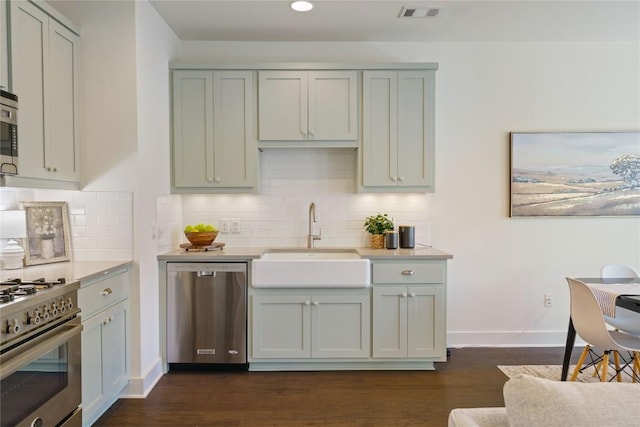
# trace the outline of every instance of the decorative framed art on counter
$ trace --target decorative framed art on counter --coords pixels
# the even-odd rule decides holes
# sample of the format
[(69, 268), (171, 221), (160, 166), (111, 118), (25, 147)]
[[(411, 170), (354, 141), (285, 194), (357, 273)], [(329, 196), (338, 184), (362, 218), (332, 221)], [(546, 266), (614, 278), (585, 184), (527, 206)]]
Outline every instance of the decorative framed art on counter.
[(25, 266), (59, 262), (70, 260), (70, 240), (67, 202), (22, 202), (26, 214), (27, 240), (25, 247)]

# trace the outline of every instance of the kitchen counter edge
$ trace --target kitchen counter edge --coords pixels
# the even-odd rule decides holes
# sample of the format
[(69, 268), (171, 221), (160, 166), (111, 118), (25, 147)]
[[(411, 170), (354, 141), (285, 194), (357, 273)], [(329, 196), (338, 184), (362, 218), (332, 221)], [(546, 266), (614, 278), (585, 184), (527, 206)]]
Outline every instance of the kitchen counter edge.
[(52, 279), (65, 278), (67, 282), (76, 281), (85, 282), (94, 278), (100, 277), (114, 270), (131, 267), (133, 261), (127, 260), (118, 260), (114, 261), (75, 261), (37, 265), (24, 267), (20, 269), (6, 270), (2, 270), (1, 275), (2, 280), (17, 278), (25, 280), (34, 280), (40, 278)]
[[(194, 261), (196, 262), (222, 260), (226, 261), (239, 260), (245, 261), (260, 258), (263, 253), (269, 249), (282, 249), (284, 248), (246, 247), (241, 247), (237, 248), (225, 248), (221, 250), (201, 251), (203, 252), (186, 251), (183, 249), (175, 249), (157, 256), (158, 261), (177, 261), (182, 262)], [(411, 249), (374, 249), (361, 247), (348, 249), (356, 249), (361, 257), (373, 260), (414, 259), (452, 259), (453, 255), (438, 249), (431, 247), (418, 247)], [(318, 247), (317, 249), (336, 249), (334, 248)]]

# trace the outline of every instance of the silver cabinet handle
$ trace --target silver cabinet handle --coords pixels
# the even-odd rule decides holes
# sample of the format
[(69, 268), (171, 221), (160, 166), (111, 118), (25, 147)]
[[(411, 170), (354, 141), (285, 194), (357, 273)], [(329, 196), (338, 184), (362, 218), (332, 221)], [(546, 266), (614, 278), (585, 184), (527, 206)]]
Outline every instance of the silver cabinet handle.
[(113, 292), (111, 288), (106, 288), (102, 290), (101, 293), (102, 296), (107, 296), (111, 294)]
[(318, 301), (313, 301), (312, 304), (314, 306), (318, 306), (319, 305)]
[(415, 274), (413, 270), (404, 270), (400, 273), (404, 276), (413, 276)]
[(306, 306), (312, 305), (311, 304), (311, 302), (309, 301), (305, 301), (302, 303)]
[(408, 295), (411, 297), (415, 297), (417, 295), (413, 292), (412, 292)]
[(407, 296), (407, 294), (408, 293), (405, 292), (401, 293), (401, 297), (404, 298), (408, 297)]

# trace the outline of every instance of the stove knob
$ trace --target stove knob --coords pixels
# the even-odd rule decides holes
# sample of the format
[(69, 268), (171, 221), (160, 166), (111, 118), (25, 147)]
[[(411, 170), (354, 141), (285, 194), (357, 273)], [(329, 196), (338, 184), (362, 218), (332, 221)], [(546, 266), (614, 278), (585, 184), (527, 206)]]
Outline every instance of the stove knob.
[(42, 309), (42, 317), (46, 322), (49, 318), (49, 309), (45, 306), (43, 306)]
[(64, 301), (64, 300), (61, 299), (59, 303), (59, 307), (60, 313), (65, 313), (66, 311), (66, 305)]
[(32, 314), (28, 316), (27, 321), (28, 324), (37, 325), (41, 322), (41, 318), (39, 312), (36, 310), (34, 310)]
[(7, 333), (11, 334), (15, 334), (19, 333), (20, 329), (20, 325), (17, 319), (13, 319), (15, 320), (11, 320), (7, 321), (7, 327), (6, 329)]
[(72, 310), (74, 306), (74, 304), (71, 297), (68, 298), (67, 306), (69, 310)]
[(59, 312), (57, 306), (55, 302), (54, 301), (51, 305), (51, 311), (53, 316), (55, 317), (59, 315)]

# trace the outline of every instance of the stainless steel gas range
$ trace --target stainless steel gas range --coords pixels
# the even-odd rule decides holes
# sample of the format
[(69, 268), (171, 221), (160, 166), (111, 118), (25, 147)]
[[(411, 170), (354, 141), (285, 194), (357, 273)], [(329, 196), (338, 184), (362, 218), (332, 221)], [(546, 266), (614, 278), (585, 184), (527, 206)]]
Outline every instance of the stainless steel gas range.
[(0, 427), (17, 426), (45, 427), (52, 426), (76, 427), (82, 424), (81, 408), (81, 326), (77, 301), (79, 282), (68, 283), (65, 279), (24, 281), (16, 279), (2, 282), (0, 288)]

